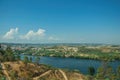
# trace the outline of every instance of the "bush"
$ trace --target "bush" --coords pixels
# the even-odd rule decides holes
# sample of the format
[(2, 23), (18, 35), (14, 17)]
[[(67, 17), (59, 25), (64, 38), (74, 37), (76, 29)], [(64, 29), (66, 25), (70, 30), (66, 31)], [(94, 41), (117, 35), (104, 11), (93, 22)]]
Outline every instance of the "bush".
[(88, 71), (89, 75), (93, 76), (95, 73), (95, 71), (94, 66), (93, 68), (92, 66), (88, 68)]

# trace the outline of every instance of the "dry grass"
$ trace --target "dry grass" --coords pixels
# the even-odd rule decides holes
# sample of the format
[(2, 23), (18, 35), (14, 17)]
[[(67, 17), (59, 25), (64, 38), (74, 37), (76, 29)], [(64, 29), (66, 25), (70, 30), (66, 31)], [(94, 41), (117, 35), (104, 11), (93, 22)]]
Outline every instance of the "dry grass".
[(13, 80), (19, 79), (32, 80), (84, 80), (84, 76), (81, 74), (76, 72), (72, 72), (66, 71), (59, 69), (52, 69), (47, 66), (43, 65), (36, 65), (32, 63), (25, 64), (21, 61), (16, 61), (18, 62), (4, 62), (3, 65), (4, 63), (8, 74), (11, 78)]

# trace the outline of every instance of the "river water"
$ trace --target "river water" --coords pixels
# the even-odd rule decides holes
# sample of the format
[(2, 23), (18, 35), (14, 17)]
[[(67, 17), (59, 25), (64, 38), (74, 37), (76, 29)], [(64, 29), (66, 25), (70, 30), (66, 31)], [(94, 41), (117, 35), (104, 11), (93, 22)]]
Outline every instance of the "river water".
[[(82, 59), (68, 58), (53, 57), (46, 57), (42, 56), (41, 58), (40, 56), (40, 60), (39, 63), (41, 64), (45, 64), (58, 68), (60, 68), (72, 70), (78, 70), (82, 73), (84, 74), (88, 74), (88, 67), (93, 66), (97, 72), (97, 68), (101, 66), (102, 64), (102, 62), (97, 60)], [(116, 71), (116, 69), (119, 65), (120, 67), (120, 61), (116, 61), (118, 60), (111, 62), (108, 63), (108, 65), (113, 66), (111, 67), (115, 70), (113, 71)], [(33, 63), (35, 61), (35, 57), (37, 56), (33, 56), (27, 55), (28, 57), (32, 57)], [(21, 59), (23, 60), (25, 55), (21, 55)]]

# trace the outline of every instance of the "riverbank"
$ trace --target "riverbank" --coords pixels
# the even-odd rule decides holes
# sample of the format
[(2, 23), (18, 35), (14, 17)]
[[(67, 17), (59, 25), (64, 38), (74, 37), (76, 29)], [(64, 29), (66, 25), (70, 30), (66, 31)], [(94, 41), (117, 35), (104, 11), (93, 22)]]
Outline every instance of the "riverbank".
[(117, 47), (111, 46), (63, 46), (59, 45), (57, 46), (50, 46), (34, 47), (30, 47), (19, 50), (15, 50), (15, 52), (14, 50), (15, 54), (23, 54), (43, 56), (47, 56), (52, 57), (50, 56), (55, 57), (63, 57), (68, 58), (66, 57), (79, 58), (90, 59), (99, 60), (112, 61), (116, 60), (120, 60), (120, 48), (118, 45)]
[[(102, 56), (96, 55), (96, 57), (93, 57), (93, 55), (92, 54), (81, 54), (79, 56), (74, 56), (75, 55), (65, 56), (65, 55), (64, 56), (60, 56), (60, 55), (58, 56), (58, 55), (38, 55), (37, 53), (36, 55), (31, 55), (31, 54), (24, 54), (24, 55), (29, 55), (29, 56), (56, 57), (57, 58), (58, 57), (58, 58), (75, 58), (75, 59), (88, 59), (88, 60), (108, 61), (108, 62), (111, 62), (116, 60), (120, 61), (120, 58), (114, 58), (108, 55), (105, 55), (105, 56), (103, 55)], [(108, 56), (106, 57), (106, 56)], [(118, 56), (119, 56), (119, 55)]]

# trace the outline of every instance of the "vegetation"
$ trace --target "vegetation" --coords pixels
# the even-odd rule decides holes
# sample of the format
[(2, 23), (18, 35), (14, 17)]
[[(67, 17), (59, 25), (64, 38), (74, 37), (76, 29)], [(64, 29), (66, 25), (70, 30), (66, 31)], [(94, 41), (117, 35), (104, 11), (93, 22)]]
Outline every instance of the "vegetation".
[(111, 61), (116, 60), (120, 60), (120, 46), (46, 46), (44, 47), (29, 47), (19, 50), (15, 50), (15, 52), (13, 53), (19, 54), (23, 53), (24, 54), (32, 55), (47, 56), (62, 57), (66, 57), (81, 58), (93, 59), (102, 60), (106, 60)]
[(14, 54), (13, 50), (9, 47), (7, 47), (6, 50), (0, 49), (0, 61), (2, 62), (9, 61), (13, 61), (20, 60), (20, 56)]
[(35, 62), (38, 66), (40, 59), (41, 58), (37, 56), (35, 59)]
[(117, 72), (114, 72), (111, 66), (107, 65), (102, 65), (102, 66), (98, 68), (96, 74), (94, 74), (94, 68), (93, 67), (89, 67), (88, 69), (89, 75), (87, 76), (87, 80), (120, 80), (120, 75), (119, 70), (120, 72), (120, 65), (117, 69), (116, 68)]
[(27, 56), (25, 56), (23, 61), (26, 65), (29, 61), (29, 60)]
[(92, 76), (96, 73), (95, 72), (94, 66), (93, 68), (92, 66), (88, 68), (88, 74)]
[(119, 80), (120, 78), (120, 66), (118, 67), (116, 73), (117, 71), (117, 79)]
[[(10, 78), (12, 80), (32, 80), (36, 79), (41, 80), (66, 80), (66, 78), (69, 80), (107, 80), (120, 80), (120, 65), (116, 70), (116, 72), (113, 71), (112, 67), (107, 64), (110, 61), (116, 60), (120, 60), (120, 47), (118, 46), (114, 46), (100, 47), (102, 46), (97, 47), (79, 46), (59, 46), (43, 47), (37, 48), (33, 47), (29, 47), (21, 50), (13, 49), (10, 47), (9, 46), (4, 49), (1, 48), (1, 45), (0, 47), (0, 63), (1, 61), (0, 70), (0, 80), (5, 80)], [(95, 67), (90, 66), (88, 69), (88, 75), (83, 75), (78, 72), (74, 71), (67, 71), (55, 68), (41, 64), (39, 64), (40, 58), (39, 56), (47, 56), (64, 57), (82, 58), (93, 59), (97, 59), (102, 61), (103, 62), (101, 67), (98, 68), (96, 72), (94, 68)], [(25, 56), (23, 60), (24, 61), (20, 61), (20, 55), (18, 55), (22, 53), (23, 54), (36, 55), (40, 55), (36, 57), (34, 63), (32, 63), (32, 57), (29, 57)]]

